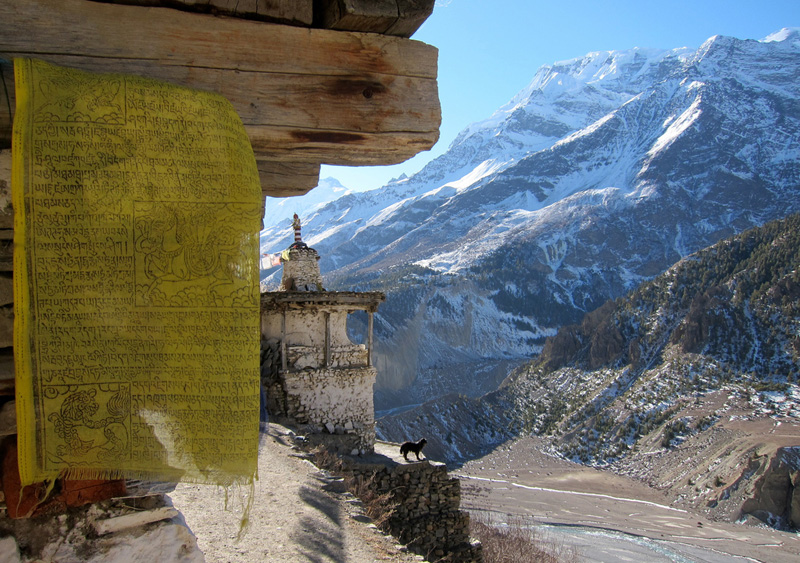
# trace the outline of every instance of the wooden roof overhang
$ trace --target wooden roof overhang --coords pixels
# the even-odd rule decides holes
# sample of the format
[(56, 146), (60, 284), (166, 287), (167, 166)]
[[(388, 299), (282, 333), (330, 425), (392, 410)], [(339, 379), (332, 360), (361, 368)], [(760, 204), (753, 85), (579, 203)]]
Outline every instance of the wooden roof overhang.
[[(6, 88), (0, 87), (0, 149), (10, 147), (13, 100), (13, 73), (8, 62), (15, 57), (33, 57), (82, 70), (134, 74), (219, 93), (231, 101), (243, 121), (255, 153), (265, 196), (302, 195), (317, 185), (320, 163), (352, 166), (396, 164), (432, 147), (438, 138), (441, 115), (437, 83), (437, 48), (408, 38), (432, 11), (433, 0), (158, 0), (116, 0), (106, 3), (89, 0), (15, 0), (0, 2), (0, 58), (7, 61), (0, 67)], [(191, 13), (174, 7), (201, 10)]]
[(261, 310), (278, 311), (277, 312), (312, 308), (318, 310), (345, 310), (349, 312), (360, 310), (376, 313), (378, 307), (386, 298), (384, 292), (346, 292), (324, 291), (322, 292), (266, 292), (261, 294)]

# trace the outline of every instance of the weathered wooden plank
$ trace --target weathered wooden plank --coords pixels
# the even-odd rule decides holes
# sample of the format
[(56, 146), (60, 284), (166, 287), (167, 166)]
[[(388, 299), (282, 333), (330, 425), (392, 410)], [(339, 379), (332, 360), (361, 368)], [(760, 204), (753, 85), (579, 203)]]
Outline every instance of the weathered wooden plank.
[[(436, 90), (426, 87), (431, 80), (414, 77), (399, 77), (390, 75), (352, 76), (317, 76), (276, 73), (245, 72), (228, 69), (178, 67), (151, 65), (145, 62), (121, 62), (111, 59), (101, 59), (90, 63), (94, 71), (117, 72), (117, 68), (124, 67), (127, 73), (145, 75), (162, 80), (191, 85), (200, 89), (222, 91), (234, 105), (245, 126), (261, 127), (266, 126), (307, 128), (357, 132), (430, 131), (438, 119), (438, 96)], [(71, 68), (87, 68), (85, 57), (46, 55), (46, 59)]]
[(308, 29), (161, 9), (96, 3), (85, 0), (26, 0), (15, 3), (0, 3), (0, 58), (20, 55), (38, 57), (59, 64), (93, 71), (137, 74), (192, 87), (219, 92), (230, 100), (242, 118), (257, 154), (265, 159), (352, 165), (397, 163), (431, 147), (437, 139), (440, 115), (436, 77), (436, 48), (415, 41), (368, 34)]
[(370, 32), (409, 38), (432, 13), (435, 0), (318, 0), (315, 7), (313, 0), (92, 0), (98, 2), (149, 7), (177, 8), (189, 11), (218, 14), (270, 22), (307, 27), (315, 26), (334, 30)]
[(313, 22), (313, 0), (93, 0), (100, 2), (153, 7), (176, 7), (188, 10), (208, 12), (273, 22), (310, 27)]
[(163, 9), (97, 3), (86, 0), (19, 0), (14, 2), (0, 2), (0, 20), (3, 24), (0, 34), (1, 50), (17, 56), (32, 52), (70, 54), (92, 58), (128, 58), (163, 65), (237, 69), (242, 71), (321, 75), (388, 74), (436, 78), (436, 48), (421, 42), (401, 38), (300, 28)]
[(14, 97), (13, 66), (11, 62), (4, 59), (0, 59), (0, 150), (11, 146), (11, 138), (12, 110), (15, 104)]
[[(338, 131), (283, 129), (267, 127), (251, 133), (250, 137), (257, 159), (280, 160), (290, 162), (318, 162), (340, 165), (383, 165), (403, 162), (412, 156), (430, 148), (438, 138), (438, 132), (422, 133), (391, 132), (387, 133), (366, 134)], [(275, 147), (291, 147), (291, 150), (275, 150)]]
[(320, 168), (319, 164), (285, 162), (257, 160), (262, 189), (265, 195), (273, 197), (283, 197), (303, 195), (318, 185)]
[[(146, 64), (129, 62), (124, 66), (133, 74), (143, 74), (169, 81), (190, 81), (196, 86), (202, 82), (210, 91), (223, 80), (222, 73), (235, 74), (237, 79), (226, 84), (225, 92), (231, 100), (250, 100), (249, 103), (234, 104), (244, 124), (256, 155), (262, 159), (307, 163), (312, 162), (344, 165), (391, 164), (402, 162), (433, 145), (438, 138), (439, 106), (436, 91), (419, 87), (420, 78), (385, 76), (380, 80), (368, 80), (351, 77), (317, 77), (251, 73), (205, 69), (197, 80), (190, 77), (191, 70), (181, 66), (179, 72), (167, 67), (149, 68)], [(85, 59), (48, 54), (47, 59), (65, 66), (83, 66)], [(108, 59), (99, 59), (94, 69), (110, 72), (115, 65)], [(417, 130), (418, 126), (430, 127), (430, 123), (437, 124), (434, 130)], [(300, 108), (295, 104), (295, 100), (304, 100)], [(0, 106), (0, 115), (9, 110)], [(10, 139), (10, 130), (1, 136)], [(416, 95), (416, 103), (409, 103)]]
[(11, 201), (11, 152), (8, 148), (7, 150), (0, 150), (0, 229), (13, 229), (14, 216)]
[(411, 37), (427, 19), (433, 13), (435, 0), (397, 0), (398, 10), (398, 20), (384, 33), (391, 35), (402, 37)]
[(317, 22), (322, 27), (330, 29), (383, 33), (396, 23), (398, 18), (397, 0), (321, 0), (317, 3), (316, 14)]
[(433, 12), (435, 0), (319, 0), (315, 6), (315, 25), (330, 29), (370, 32), (405, 37), (410, 37)]

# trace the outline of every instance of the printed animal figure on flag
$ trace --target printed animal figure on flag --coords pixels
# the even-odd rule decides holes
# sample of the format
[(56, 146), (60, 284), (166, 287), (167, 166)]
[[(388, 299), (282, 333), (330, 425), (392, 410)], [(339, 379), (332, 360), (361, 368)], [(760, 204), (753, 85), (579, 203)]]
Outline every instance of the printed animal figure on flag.
[(231, 215), (220, 216), (219, 209), (203, 204), (164, 205), (160, 207), (147, 203), (142, 203), (137, 206), (135, 248), (137, 252), (137, 298), (144, 304), (177, 305), (205, 302), (209, 304), (223, 304), (238, 297), (238, 293), (248, 286), (247, 282), (252, 273), (240, 267), (250, 247), (250, 241), (244, 241), (231, 226), (241, 222), (235, 203), (225, 206)]
[[(100, 417), (96, 417), (102, 408), (97, 399), (97, 390), (93, 388), (74, 391), (65, 397), (58, 412), (52, 412), (47, 418), (53, 425), (55, 435), (60, 439), (54, 450), (57, 457), (66, 462), (84, 457), (92, 450), (97, 450), (96, 454), (99, 459), (107, 459), (124, 455), (128, 440), (128, 432), (125, 424), (130, 410), (130, 397), (126, 390), (120, 389), (109, 398)], [(100, 438), (100, 432), (105, 439)]]

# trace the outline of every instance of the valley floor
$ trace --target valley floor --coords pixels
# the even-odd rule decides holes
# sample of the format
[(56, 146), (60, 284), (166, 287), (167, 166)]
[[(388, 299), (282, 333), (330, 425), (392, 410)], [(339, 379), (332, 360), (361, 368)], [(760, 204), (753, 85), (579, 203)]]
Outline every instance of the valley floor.
[(498, 523), (516, 517), (527, 518), (550, 540), (577, 548), (581, 561), (619, 562), (624, 561), (678, 561), (715, 563), (750, 561), (777, 563), (800, 562), (800, 535), (776, 531), (765, 527), (714, 521), (695, 511), (673, 507), (666, 495), (633, 479), (573, 463), (542, 453), (543, 444), (541, 438), (525, 437), (500, 447), (486, 457), (466, 463), (457, 473), (462, 479), (462, 507), (477, 515), (482, 513)]

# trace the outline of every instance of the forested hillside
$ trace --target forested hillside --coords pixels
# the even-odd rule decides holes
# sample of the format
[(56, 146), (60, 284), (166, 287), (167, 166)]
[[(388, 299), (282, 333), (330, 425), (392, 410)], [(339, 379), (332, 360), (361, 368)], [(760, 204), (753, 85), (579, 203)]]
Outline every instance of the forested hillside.
[[(500, 390), (476, 400), (452, 396), (432, 402), (411, 412), (380, 420), (380, 434), (388, 439), (425, 432), (449, 461), (471, 458), (516, 434), (526, 432), (551, 436), (553, 449), (565, 457), (585, 463), (605, 465), (625, 456), (642, 440), (657, 435), (665, 448), (673, 447), (687, 436), (709, 429), (719, 415), (711, 413), (701, 421), (675, 417), (681, 406), (722, 388), (750, 403), (755, 417), (774, 413), (799, 418), (800, 334), (800, 214), (743, 233), (683, 259), (664, 274), (586, 315), (580, 323), (561, 328), (557, 335), (548, 339), (540, 356), (511, 375)], [(443, 434), (431, 436), (441, 427)]]

